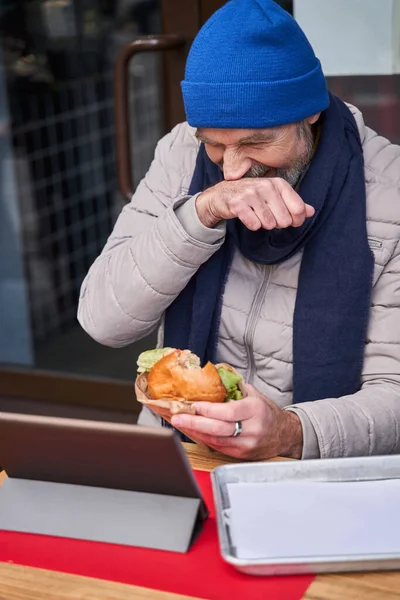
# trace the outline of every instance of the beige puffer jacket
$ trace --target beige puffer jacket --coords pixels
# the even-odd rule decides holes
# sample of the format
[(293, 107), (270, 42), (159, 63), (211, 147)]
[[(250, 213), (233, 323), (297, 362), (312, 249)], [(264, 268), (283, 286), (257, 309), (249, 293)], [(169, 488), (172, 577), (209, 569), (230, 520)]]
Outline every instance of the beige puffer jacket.
[[(224, 295), (218, 349), (218, 361), (231, 363), (251, 383), (280, 406), (295, 411), (301, 419), (304, 436), (303, 458), (387, 454), (400, 452), (400, 162), (400, 147), (393, 145), (366, 127), (359, 111), (351, 107), (359, 128), (364, 150), (367, 193), (367, 223), (370, 246), (375, 256), (375, 271), (371, 313), (362, 379), (362, 389), (352, 396), (324, 399), (292, 406), (292, 326), (301, 252), (282, 264), (271, 266), (260, 266), (245, 260), (237, 251)], [(212, 230), (204, 227), (197, 217), (194, 201), (187, 194), (194, 168), (198, 145), (193, 129), (184, 123), (179, 125), (159, 142), (153, 163), (130, 203), (124, 208), (102, 253), (92, 266), (82, 286), (78, 315), (81, 325), (94, 339), (103, 344), (118, 347), (134, 342), (159, 327), (165, 310), (197, 270), (223, 244), (225, 231), (223, 223)], [(141, 423), (158, 424), (153, 415), (142, 413)], [(162, 345), (162, 325), (158, 341)], [(132, 377), (136, 368), (132, 364)]]

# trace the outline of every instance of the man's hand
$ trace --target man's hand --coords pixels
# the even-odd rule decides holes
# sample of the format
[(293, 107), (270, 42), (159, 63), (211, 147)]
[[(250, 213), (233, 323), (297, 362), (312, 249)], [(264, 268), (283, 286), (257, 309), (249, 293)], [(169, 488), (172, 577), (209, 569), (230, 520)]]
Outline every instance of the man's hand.
[(199, 195), (196, 201), (196, 209), (200, 220), (206, 227), (212, 227), (222, 220), (238, 217), (248, 229), (255, 231), (263, 228), (269, 230), (277, 228), (298, 227), (304, 223), (305, 219), (313, 216), (315, 212), (313, 207), (304, 203), (302, 199), (284, 179), (263, 177), (265, 178), (244, 178), (234, 181), (222, 181)]
[[(252, 386), (246, 384), (245, 389), (247, 396), (242, 400), (223, 403), (213, 403), (203, 402), (195, 403), (196, 415), (183, 414), (172, 417), (171, 423), (188, 435), (225, 454), (234, 457), (247, 460), (261, 460), (274, 457), (279, 455), (294, 458), (301, 458), (302, 452), (303, 436), (300, 420), (296, 414), (279, 408), (276, 404), (264, 396)], [(236, 438), (232, 437), (237, 420), (242, 422), (242, 433)]]

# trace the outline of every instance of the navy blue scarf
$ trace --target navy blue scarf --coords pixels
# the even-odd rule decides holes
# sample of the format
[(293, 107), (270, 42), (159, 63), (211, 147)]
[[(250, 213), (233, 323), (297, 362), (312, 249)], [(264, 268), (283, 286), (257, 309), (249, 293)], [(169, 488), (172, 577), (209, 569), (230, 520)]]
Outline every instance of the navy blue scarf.
[[(351, 112), (340, 99), (331, 96), (330, 106), (321, 116), (321, 135), (313, 160), (297, 191), (304, 201), (315, 208), (315, 216), (305, 222), (302, 227), (282, 230), (251, 232), (237, 219), (228, 220), (226, 239), (222, 247), (201, 267), (166, 312), (164, 346), (188, 348), (199, 356), (202, 362), (216, 361), (216, 351), (223, 293), (235, 249), (249, 260), (259, 264), (268, 265), (283, 262), (299, 251), (304, 250), (300, 271), (293, 324), (293, 402), (297, 403), (352, 394), (359, 390), (369, 314), (374, 262), (368, 243), (366, 227), (366, 196), (362, 147), (357, 127)], [(219, 182), (222, 178), (221, 171), (208, 157), (201, 145), (189, 193), (193, 195)]]

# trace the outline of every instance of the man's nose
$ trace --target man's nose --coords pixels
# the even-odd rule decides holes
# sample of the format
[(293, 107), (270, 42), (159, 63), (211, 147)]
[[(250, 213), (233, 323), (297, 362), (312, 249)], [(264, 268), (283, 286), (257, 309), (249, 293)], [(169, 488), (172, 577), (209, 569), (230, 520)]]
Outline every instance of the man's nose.
[(245, 174), (252, 166), (252, 160), (238, 155), (237, 151), (227, 148), (224, 153), (223, 158), (223, 167), (224, 179), (230, 181), (241, 179)]

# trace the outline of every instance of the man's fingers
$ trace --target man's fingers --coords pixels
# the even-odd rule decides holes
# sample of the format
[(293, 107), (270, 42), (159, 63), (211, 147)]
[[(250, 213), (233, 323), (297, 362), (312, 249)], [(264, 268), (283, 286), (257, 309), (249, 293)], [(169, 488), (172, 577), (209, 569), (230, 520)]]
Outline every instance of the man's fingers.
[(240, 219), (249, 230), (256, 231), (260, 229), (272, 230), (276, 228), (283, 229), (293, 226), (298, 227), (302, 225), (306, 219), (312, 217), (315, 213), (314, 208), (305, 203), (288, 182), (280, 178), (264, 178), (266, 179), (243, 180), (244, 188), (236, 190), (229, 207), (232, 215)]
[(285, 180), (276, 177), (273, 181), (275, 187), (279, 192), (292, 218), (292, 227), (298, 227), (302, 225), (307, 217), (306, 210), (306, 205), (299, 195), (295, 191)]
[(189, 437), (194, 437), (198, 441), (203, 443), (215, 449), (220, 452), (222, 452), (231, 456), (241, 457), (243, 450), (246, 450), (250, 445), (247, 439), (243, 438), (240, 436), (236, 438), (230, 437), (211, 436), (204, 434), (199, 434), (188, 430), (186, 431), (182, 429), (182, 432)]
[[(292, 225), (293, 219), (278, 188), (273, 188), (268, 196), (269, 197), (263, 197), (263, 193), (259, 191), (255, 204), (257, 207), (256, 211), (258, 215), (258, 210), (262, 211), (262, 214), (266, 214), (267, 219), (262, 222), (264, 229), (273, 229), (275, 228), (284, 229)], [(272, 216), (272, 226), (270, 226), (271, 219), (268, 218), (270, 213)]]
[(240, 400), (221, 403), (199, 402), (194, 403), (196, 414), (207, 418), (230, 422), (243, 421), (252, 417), (254, 408), (250, 398), (245, 398)]
[(254, 439), (251, 437), (242, 437), (242, 435), (235, 438), (229, 437), (210, 436), (203, 434), (194, 434), (188, 431), (186, 432), (182, 430), (186, 435), (195, 437), (197, 442), (201, 442), (219, 452), (235, 458), (238, 458), (244, 460), (253, 460), (258, 458), (254, 456)]
[(237, 216), (242, 222), (249, 230), (255, 231), (259, 230), (262, 226), (260, 219), (251, 207), (243, 204), (237, 212)]
[(217, 437), (220, 436), (225, 438), (232, 436), (235, 430), (235, 426), (234, 423), (196, 415), (196, 416), (185, 414), (181, 414), (171, 418), (171, 424), (180, 429), (184, 429), (186, 431), (194, 431), (200, 434)]
[(315, 215), (315, 210), (311, 205), (305, 204), (306, 210), (306, 217), (309, 218)]
[[(262, 227), (267, 230), (271, 230), (278, 227), (283, 227), (279, 224), (277, 216), (274, 211), (272, 206), (271, 206), (262, 198), (259, 195), (255, 194), (253, 198), (250, 200), (252, 208), (260, 221)], [(291, 222), (290, 216), (285, 206), (285, 209)]]
[(297, 193), (285, 180), (278, 178), (271, 178), (262, 181), (262, 185), (255, 188), (253, 197), (250, 197), (249, 202), (260, 221), (263, 228), (269, 230), (276, 228), (284, 229), (291, 226), (298, 227), (302, 225), (306, 219), (311, 217), (316, 213), (312, 206), (305, 204), (301, 197)]

